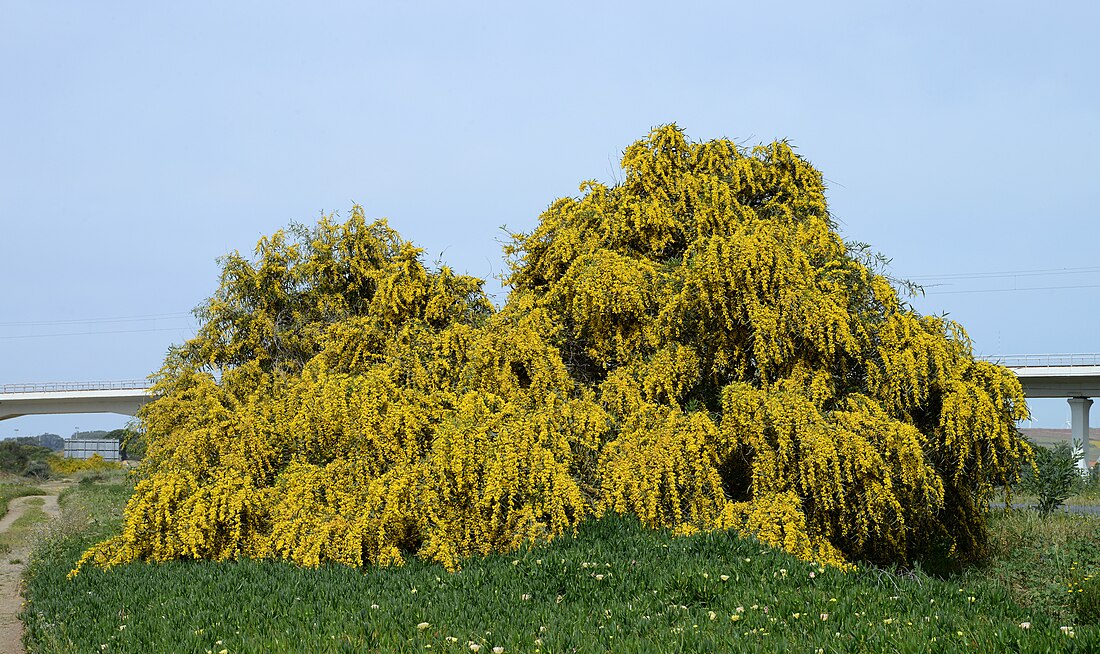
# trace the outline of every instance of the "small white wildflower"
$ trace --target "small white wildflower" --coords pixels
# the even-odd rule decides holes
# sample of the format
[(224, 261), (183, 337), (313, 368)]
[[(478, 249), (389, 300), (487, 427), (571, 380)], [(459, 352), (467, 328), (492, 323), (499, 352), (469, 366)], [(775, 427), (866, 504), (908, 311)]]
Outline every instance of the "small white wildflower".
[(1030, 629), (1031, 627), (1031, 623), (1029, 622), (1030, 621), (1020, 622), (1019, 627), (1022, 629)]
[(417, 625), (417, 629), (422, 631), (423, 630), (429, 629), (431, 625), (427, 622), (422, 622)]

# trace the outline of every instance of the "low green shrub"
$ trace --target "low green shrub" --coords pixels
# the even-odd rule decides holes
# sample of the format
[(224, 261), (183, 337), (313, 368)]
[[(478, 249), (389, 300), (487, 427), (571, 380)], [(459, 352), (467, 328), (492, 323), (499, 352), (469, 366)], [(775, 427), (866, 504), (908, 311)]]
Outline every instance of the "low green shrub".
[(1077, 467), (1082, 455), (1073, 449), (1068, 443), (1063, 442), (1051, 447), (1032, 445), (1035, 457), (1034, 468), (1024, 466), (1019, 487), (1023, 492), (1034, 494), (1038, 501), (1037, 508), (1041, 515), (1046, 516), (1062, 505), (1068, 497), (1072, 495), (1083, 478)]
[(49, 448), (28, 444), (21, 443), (11, 440), (2, 440), (0, 444), (0, 471), (18, 475), (23, 475), (31, 463), (38, 461), (43, 461), (53, 452)]

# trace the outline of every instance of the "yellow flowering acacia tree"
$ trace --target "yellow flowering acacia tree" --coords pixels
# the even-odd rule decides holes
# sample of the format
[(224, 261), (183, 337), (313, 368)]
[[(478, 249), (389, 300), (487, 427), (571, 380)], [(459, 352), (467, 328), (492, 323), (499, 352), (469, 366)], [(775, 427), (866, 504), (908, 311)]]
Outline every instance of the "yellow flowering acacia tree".
[(963, 328), (943, 318), (920, 316), (905, 304), (862, 247), (845, 245), (829, 217), (821, 174), (783, 142), (746, 150), (727, 140), (691, 144), (676, 126), (665, 126), (626, 149), (622, 161), (625, 181), (613, 187), (586, 181), (580, 197), (557, 200), (530, 234), (516, 234), (510, 247), (513, 295), (548, 312), (555, 329), (546, 334), (579, 384), (594, 389), (612, 424), (598, 464), (599, 507), (638, 515), (647, 524), (684, 530), (734, 527), (812, 560), (903, 562), (943, 547), (964, 558), (981, 557), (986, 546), (983, 512), (994, 487), (1010, 481), (1030, 452), (1013, 425), (1028, 414), (1021, 388), (1011, 371), (975, 359)]
[(422, 266), (419, 252), (382, 222), (368, 224), (358, 207), (343, 225), (325, 217), (314, 229), (296, 228), (260, 241), (255, 262), (234, 254), (223, 260), (222, 286), (198, 311), (205, 321), (196, 338), (170, 353), (154, 387), (158, 396), (140, 414), (150, 444), (120, 535), (89, 550), (84, 559), (107, 565), (139, 559), (282, 557), (307, 566), (333, 561), (354, 565), (399, 563), (412, 552), (455, 568), (462, 558), (556, 536), (575, 526), (594, 506), (594, 465), (607, 421), (591, 390), (576, 385), (554, 350), (538, 335), (548, 331), (544, 310), (494, 312), (476, 279)]
[(559, 536), (590, 516), (609, 511), (633, 514), (649, 526), (691, 531), (732, 528), (817, 562), (906, 562), (942, 547), (963, 558), (980, 557), (986, 544), (982, 513), (994, 486), (1010, 481), (1029, 451), (1013, 426), (1027, 412), (1019, 384), (1008, 370), (974, 359), (963, 328), (942, 318), (917, 316), (858, 248), (843, 243), (828, 216), (821, 174), (781, 142), (747, 151), (726, 140), (690, 144), (677, 127), (668, 125), (624, 151), (625, 181), (613, 187), (587, 182), (580, 197), (557, 200), (530, 234), (516, 234), (509, 246), (511, 295), (499, 312), (488, 302), (477, 279), (422, 265), (420, 252), (380, 220), (369, 224), (358, 207), (344, 224), (327, 217), (311, 228), (296, 226), (260, 241), (253, 261), (234, 253), (223, 260), (220, 288), (197, 312), (203, 323), (195, 338), (170, 352), (141, 418), (150, 445), (120, 535), (89, 549), (83, 560), (108, 565), (140, 559), (279, 557), (300, 563), (395, 564), (414, 554), (456, 568), (463, 558)]

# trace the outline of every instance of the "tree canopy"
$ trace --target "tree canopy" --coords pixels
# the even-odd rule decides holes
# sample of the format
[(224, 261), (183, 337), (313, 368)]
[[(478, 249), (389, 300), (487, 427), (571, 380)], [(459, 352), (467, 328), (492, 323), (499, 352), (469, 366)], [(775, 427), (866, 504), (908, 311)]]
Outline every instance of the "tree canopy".
[(298, 563), (393, 564), (413, 554), (457, 568), (463, 558), (562, 535), (587, 517), (610, 511), (635, 515), (649, 526), (678, 532), (731, 528), (809, 559), (839, 565), (861, 561), (906, 563), (938, 551), (963, 559), (981, 558), (987, 545), (983, 513), (994, 487), (1011, 481), (1031, 452), (1014, 425), (1028, 413), (1020, 385), (1010, 370), (974, 358), (963, 327), (942, 317), (918, 315), (875, 266), (865, 247), (844, 243), (828, 213), (822, 174), (781, 141), (747, 150), (726, 139), (691, 143), (677, 126), (663, 126), (624, 150), (624, 181), (613, 186), (585, 181), (579, 197), (555, 200), (530, 233), (514, 234), (508, 246), (510, 296), (499, 311), (484, 296), (481, 280), (422, 265), (422, 253), (381, 220), (369, 223), (357, 206), (345, 223), (326, 216), (315, 227), (296, 226), (259, 241), (253, 261), (234, 253), (223, 259), (220, 288), (197, 312), (203, 322), (197, 337), (170, 352), (141, 419), (149, 447), (121, 534), (89, 550), (84, 559), (107, 565), (139, 559), (282, 557)]

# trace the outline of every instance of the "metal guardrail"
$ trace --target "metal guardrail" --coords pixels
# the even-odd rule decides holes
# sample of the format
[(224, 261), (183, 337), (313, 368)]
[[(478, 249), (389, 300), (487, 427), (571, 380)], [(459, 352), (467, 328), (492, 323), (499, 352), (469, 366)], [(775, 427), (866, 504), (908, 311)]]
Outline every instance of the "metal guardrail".
[(7, 394), (48, 392), (81, 391), (139, 390), (151, 389), (152, 383), (146, 379), (140, 380), (96, 381), (74, 382), (43, 382), (8, 384), (0, 385), (0, 393)]
[(1078, 354), (1036, 354), (996, 355), (984, 356), (983, 359), (1011, 368), (1032, 367), (1062, 367), (1085, 366), (1100, 366), (1100, 353), (1080, 353)]

